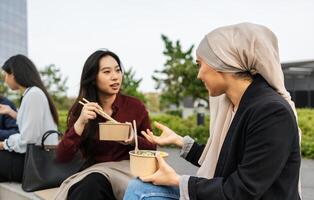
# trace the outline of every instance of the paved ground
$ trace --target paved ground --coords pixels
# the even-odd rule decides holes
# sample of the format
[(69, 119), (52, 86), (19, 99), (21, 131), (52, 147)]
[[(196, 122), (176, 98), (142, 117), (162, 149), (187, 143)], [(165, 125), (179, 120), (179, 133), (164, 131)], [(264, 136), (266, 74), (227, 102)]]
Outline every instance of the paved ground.
[(302, 191), (302, 195), (304, 200), (310, 200), (314, 199), (314, 160), (302, 160), (301, 167), (301, 175)]
[[(307, 160), (303, 159), (301, 165), (301, 174), (302, 192), (303, 200), (312, 200), (314, 196), (314, 160)], [(198, 168), (194, 166), (183, 159), (179, 157), (179, 150), (170, 148), (164, 149), (160, 149), (163, 150), (169, 153), (170, 155), (167, 159), (168, 163), (180, 174), (184, 174), (193, 175), (196, 173), (197, 169)]]

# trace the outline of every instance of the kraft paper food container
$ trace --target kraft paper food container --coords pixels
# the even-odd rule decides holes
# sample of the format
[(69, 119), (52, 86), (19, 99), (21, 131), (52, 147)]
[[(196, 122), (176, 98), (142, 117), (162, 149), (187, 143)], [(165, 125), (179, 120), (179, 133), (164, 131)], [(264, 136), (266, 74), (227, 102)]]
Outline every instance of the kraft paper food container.
[(167, 157), (168, 155), (168, 153), (159, 151), (145, 150), (139, 150), (139, 154), (135, 154), (134, 150), (129, 152), (130, 156), (130, 170), (133, 175), (138, 177), (142, 177), (154, 174), (157, 171), (158, 167), (158, 162), (155, 155), (156, 155), (156, 152), (159, 152), (162, 157)]
[(99, 139), (105, 141), (123, 141), (128, 139), (130, 134), (131, 126), (130, 124), (122, 123), (117, 123), (107, 122), (105, 123), (99, 123)]

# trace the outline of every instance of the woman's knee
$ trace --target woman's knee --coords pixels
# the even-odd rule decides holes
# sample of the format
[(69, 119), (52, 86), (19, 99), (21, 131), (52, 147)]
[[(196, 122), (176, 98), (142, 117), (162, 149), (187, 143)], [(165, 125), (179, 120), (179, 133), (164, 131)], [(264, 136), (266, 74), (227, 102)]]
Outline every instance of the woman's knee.
[(144, 187), (142, 186), (144, 186), (148, 183), (145, 183), (138, 179), (134, 179), (130, 181), (128, 185), (127, 189), (130, 190), (136, 191), (142, 188)]
[(90, 192), (94, 192), (99, 191), (100, 188), (103, 189), (105, 188), (103, 186), (109, 181), (101, 174), (97, 173), (93, 173), (88, 175), (79, 182), (72, 186), (74, 188), (72, 189), (77, 189), (82, 193)]
[(111, 189), (111, 185), (107, 178), (103, 175), (99, 173), (94, 173), (87, 175), (81, 182), (80, 187), (81, 185), (80, 189), (84, 190), (86, 193), (86, 191), (91, 192), (95, 192), (104, 191), (102, 192), (108, 191), (108, 193)]
[(86, 198), (95, 199), (114, 199), (114, 194), (113, 196), (111, 185), (109, 181), (108, 181), (106, 177), (99, 173), (93, 173), (88, 175), (83, 179), (82, 180), (71, 187), (68, 193), (68, 199), (88, 199)]
[(98, 185), (100, 183), (104, 183), (102, 182), (107, 181), (107, 178), (103, 175), (99, 173), (92, 173), (88, 175), (81, 181), (88, 185), (90, 184), (94, 184)]
[(129, 182), (127, 190), (124, 197), (124, 200), (153, 200), (168, 199), (175, 200), (179, 199), (179, 189), (174, 187), (157, 186), (150, 183), (145, 183), (138, 179), (135, 179)]
[(142, 192), (143, 193), (145, 193), (146, 189), (146, 187), (147, 183), (145, 183), (138, 179), (134, 179), (129, 182), (129, 183), (126, 191), (124, 196), (124, 200), (137, 200), (141, 199)]

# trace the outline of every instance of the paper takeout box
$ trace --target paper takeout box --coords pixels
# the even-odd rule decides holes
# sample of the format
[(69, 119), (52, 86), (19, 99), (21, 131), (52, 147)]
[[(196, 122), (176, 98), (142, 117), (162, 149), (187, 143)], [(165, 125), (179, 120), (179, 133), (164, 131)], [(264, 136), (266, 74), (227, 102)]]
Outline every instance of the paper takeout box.
[(128, 139), (131, 131), (131, 126), (130, 124), (122, 123), (118, 123), (106, 122), (104, 123), (99, 123), (99, 139), (105, 141), (123, 141)]

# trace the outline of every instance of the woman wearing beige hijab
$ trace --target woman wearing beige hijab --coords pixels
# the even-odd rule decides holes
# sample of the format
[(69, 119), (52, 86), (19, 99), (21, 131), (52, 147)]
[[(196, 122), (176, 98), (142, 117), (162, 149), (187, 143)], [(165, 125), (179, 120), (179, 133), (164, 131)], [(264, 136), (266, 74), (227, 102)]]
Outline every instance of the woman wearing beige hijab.
[(157, 127), (163, 131), (160, 137), (154, 135), (149, 130), (143, 134), (147, 139), (159, 145), (175, 144), (182, 149), (181, 156), (195, 165), (200, 166), (196, 176), (178, 175), (158, 154), (159, 170), (150, 177), (140, 177), (142, 181), (134, 180), (130, 183), (124, 198), (128, 200), (139, 199), (196, 199), (225, 200), (230, 199), (241, 200), (262, 199), (293, 200), (300, 199), (298, 187), (300, 162), (299, 132), (295, 108), (289, 94), (285, 88), (283, 74), (279, 59), (277, 37), (267, 28), (263, 26), (249, 23), (243, 23), (219, 28), (206, 35), (197, 48), (197, 62), (200, 67), (198, 76), (204, 83), (209, 93), (210, 107), (210, 136), (206, 145), (199, 145), (194, 140), (187, 136), (183, 138), (165, 126), (157, 123)]

